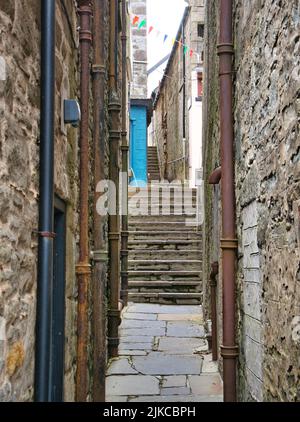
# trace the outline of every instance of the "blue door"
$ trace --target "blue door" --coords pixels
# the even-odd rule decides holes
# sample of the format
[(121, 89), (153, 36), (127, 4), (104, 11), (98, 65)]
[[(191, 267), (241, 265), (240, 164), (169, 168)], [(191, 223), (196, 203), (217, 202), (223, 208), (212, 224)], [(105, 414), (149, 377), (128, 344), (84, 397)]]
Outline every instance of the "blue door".
[(130, 121), (130, 164), (133, 174), (133, 176), (131, 180), (131, 184), (141, 186), (147, 184), (147, 108), (143, 106), (131, 106)]

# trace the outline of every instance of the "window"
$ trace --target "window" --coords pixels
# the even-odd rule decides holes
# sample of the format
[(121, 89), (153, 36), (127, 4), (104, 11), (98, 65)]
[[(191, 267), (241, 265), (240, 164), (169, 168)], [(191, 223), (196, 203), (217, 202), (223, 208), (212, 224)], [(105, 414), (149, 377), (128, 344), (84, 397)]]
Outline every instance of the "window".
[(198, 37), (204, 38), (204, 24), (198, 24), (197, 30), (198, 34)]

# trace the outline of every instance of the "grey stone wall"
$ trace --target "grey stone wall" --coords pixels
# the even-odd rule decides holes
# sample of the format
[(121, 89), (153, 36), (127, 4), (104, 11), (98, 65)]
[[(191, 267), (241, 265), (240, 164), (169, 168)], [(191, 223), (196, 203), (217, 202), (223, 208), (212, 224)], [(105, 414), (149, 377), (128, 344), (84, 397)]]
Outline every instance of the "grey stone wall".
[[(155, 102), (155, 108), (153, 120), (154, 130), (154, 143), (158, 148), (160, 169), (161, 177), (170, 181), (175, 180), (188, 180), (189, 176), (189, 167), (190, 163), (189, 156), (189, 125), (190, 121), (189, 117), (189, 113), (192, 103), (192, 72), (196, 70), (200, 70), (200, 61), (195, 53), (192, 57), (189, 50), (184, 56), (184, 51), (182, 46), (176, 43), (168, 63), (166, 73), (160, 84), (157, 98)], [(190, 2), (190, 7), (185, 19), (181, 24), (179, 35), (180, 40), (186, 45), (199, 54), (201, 61), (201, 54), (203, 50), (203, 39), (198, 37), (198, 23), (204, 22), (204, 5), (203, 0), (194, 0)]]
[[(243, 2), (236, 0), (234, 6), (235, 68), (236, 72), (234, 98), (237, 222), (239, 245), (237, 281), (238, 324), (237, 331), (240, 349), (239, 370), (239, 392), (241, 400), (272, 401), (299, 401), (299, 342), (293, 334), (293, 322), (300, 312), (299, 287), (299, 199), (300, 182), (299, 177), (300, 162), (299, 151), (299, 96), (300, 84), (299, 71), (300, 67), (299, 54), (300, 6), (298, 1), (283, 2), (270, 0), (264, 1)], [(207, 11), (209, 30), (206, 67), (206, 76), (209, 89), (206, 100), (205, 151), (207, 176), (219, 161), (218, 140), (219, 136), (217, 106), (218, 95), (217, 78), (218, 62), (214, 45), (217, 41), (217, 6), (207, 4)], [(213, 204), (210, 188), (207, 188), (205, 249), (208, 261), (212, 259), (212, 244), (217, 240), (212, 238), (211, 208)]]
[[(147, 28), (145, 27), (140, 29), (136, 26), (131, 28), (131, 37), (132, 61), (132, 65), (133, 71), (131, 89), (131, 98), (136, 99), (143, 99), (147, 98), (147, 51)], [(140, 19), (139, 24), (143, 19), (147, 18), (147, 0), (130, 0), (130, 6), (132, 14), (139, 16)]]
[[(0, 303), (0, 401), (30, 401), (33, 396), (33, 384), (35, 329), (37, 246), (39, 179), (39, 167), (40, 45), (40, 2), (19, 0), (0, 3), (0, 20), (1, 34), (0, 53), (6, 64), (6, 80), (0, 81), (1, 98), (0, 123), (0, 285), (1, 292)], [(78, 223), (77, 207), (78, 203), (78, 163), (77, 130), (63, 127), (61, 123), (61, 103), (64, 98), (76, 98), (78, 94), (76, 13), (73, 1), (69, 0), (65, 2), (70, 21), (70, 27), (65, 12), (58, 1), (56, 11), (56, 107), (55, 130), (55, 190), (57, 195), (67, 203), (67, 256), (66, 297), (65, 388), (65, 400), (74, 400), (74, 385), (76, 338), (76, 282), (74, 270), (76, 259), (76, 239)]]

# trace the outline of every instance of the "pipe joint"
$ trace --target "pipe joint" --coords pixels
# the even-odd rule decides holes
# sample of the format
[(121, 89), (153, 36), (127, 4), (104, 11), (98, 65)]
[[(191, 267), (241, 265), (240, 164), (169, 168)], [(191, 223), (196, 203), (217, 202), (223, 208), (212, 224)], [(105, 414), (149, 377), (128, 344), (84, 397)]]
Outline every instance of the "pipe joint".
[(96, 251), (91, 251), (91, 259), (95, 262), (102, 262), (106, 263), (108, 260), (108, 252), (105, 250), (94, 250)]
[(100, 64), (93, 64), (92, 67), (92, 73), (95, 74), (100, 74), (104, 75), (105, 73), (105, 66)]
[(92, 15), (92, 9), (90, 5), (90, 1), (88, 0), (83, 0), (79, 3), (81, 3), (81, 5), (79, 5), (78, 12), (79, 15)]
[(110, 232), (108, 236), (109, 238), (109, 240), (117, 240), (117, 242), (120, 238), (120, 233), (118, 232)]
[(76, 265), (76, 274), (80, 275), (84, 275), (87, 274), (87, 275), (91, 274), (91, 265), (89, 264), (84, 263), (80, 263)]
[(234, 47), (233, 43), (219, 43), (217, 47), (217, 53), (219, 56), (222, 55), (231, 54), (229, 55), (234, 55)]
[(109, 138), (112, 140), (120, 140), (120, 132), (115, 130), (110, 130), (109, 133)]
[(223, 345), (220, 347), (221, 351), (221, 355), (223, 358), (224, 359), (236, 359), (239, 355), (239, 350), (238, 346), (223, 346)]
[(56, 238), (56, 233), (52, 232), (44, 231), (39, 231), (37, 232), (40, 237), (45, 238), (53, 239)]
[(92, 42), (92, 32), (89, 30), (82, 30), (84, 29), (80, 30), (79, 35), (79, 39), (81, 41), (79, 42), (84, 41)]
[(221, 244), (221, 249), (226, 250), (237, 250), (238, 248), (238, 239), (228, 239), (230, 238), (224, 239), (224, 238), (220, 240)]
[(129, 255), (129, 251), (127, 250), (121, 250), (121, 256), (123, 256), (124, 257)]

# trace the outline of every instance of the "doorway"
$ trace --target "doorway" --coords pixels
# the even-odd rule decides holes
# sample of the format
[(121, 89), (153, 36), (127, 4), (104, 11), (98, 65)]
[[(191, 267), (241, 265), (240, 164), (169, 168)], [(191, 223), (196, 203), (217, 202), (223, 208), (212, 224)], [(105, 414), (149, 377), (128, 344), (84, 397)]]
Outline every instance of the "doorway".
[(64, 369), (65, 317), (65, 263), (66, 241), (66, 207), (64, 201), (55, 196), (54, 225), (54, 230), (56, 234), (54, 245), (53, 270), (52, 306), (51, 346), (49, 388), (50, 402), (63, 402), (64, 398)]

